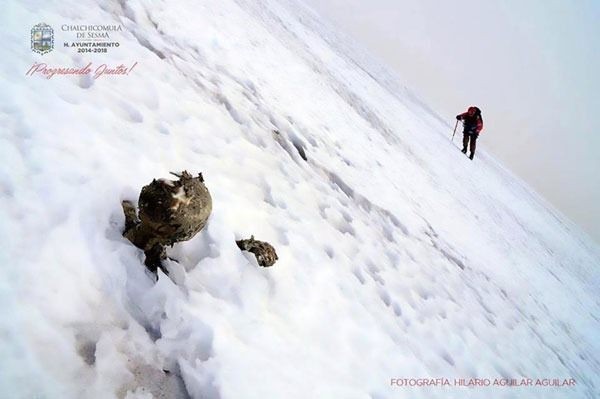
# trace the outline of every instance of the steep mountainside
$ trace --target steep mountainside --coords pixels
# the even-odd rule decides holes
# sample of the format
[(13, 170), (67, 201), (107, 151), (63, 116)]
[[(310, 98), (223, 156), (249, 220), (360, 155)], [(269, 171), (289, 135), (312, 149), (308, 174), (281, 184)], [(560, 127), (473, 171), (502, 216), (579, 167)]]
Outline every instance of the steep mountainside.
[[(0, 398), (448, 398), (593, 398), (599, 396), (600, 355), (599, 250), (572, 225), (481, 149), (472, 162), (450, 140), (452, 128), (406, 91), (390, 72), (328, 27), (302, 5), (285, 1), (113, 1), (9, 1), (2, 16), (0, 130), (1, 317)], [(136, 198), (142, 185), (180, 170), (202, 172), (213, 199), (213, 210), (207, 227), (191, 240), (168, 249), (170, 276), (160, 274), (157, 284), (145, 270), (143, 253), (121, 236), (124, 220), (119, 201)], [(391, 380), (404, 378), (575, 379), (574, 387), (398, 387)], [(80, 53), (63, 43), (77, 40), (63, 25), (120, 25), (109, 37), (120, 44), (104, 53)], [(280, 258), (273, 268), (260, 268), (252, 256), (239, 251), (234, 240), (253, 235), (274, 245)], [(40, 56), (30, 50), (30, 28), (42, 21), (54, 28), (54, 51)], [(28, 73), (35, 63), (46, 63), (48, 68), (91, 67), (90, 75)], [(126, 74), (93, 76), (102, 63), (110, 68), (123, 64)]]

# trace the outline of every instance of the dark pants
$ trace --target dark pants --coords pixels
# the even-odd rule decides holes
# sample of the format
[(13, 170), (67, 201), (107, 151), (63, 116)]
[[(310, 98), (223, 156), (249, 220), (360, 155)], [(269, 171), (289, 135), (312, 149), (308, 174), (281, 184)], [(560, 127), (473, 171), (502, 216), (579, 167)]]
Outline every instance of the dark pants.
[(463, 138), (463, 148), (462, 153), (466, 153), (469, 142), (470, 140), (470, 157), (473, 158), (475, 152), (476, 146), (476, 141), (479, 135), (475, 134), (470, 134), (464, 133)]

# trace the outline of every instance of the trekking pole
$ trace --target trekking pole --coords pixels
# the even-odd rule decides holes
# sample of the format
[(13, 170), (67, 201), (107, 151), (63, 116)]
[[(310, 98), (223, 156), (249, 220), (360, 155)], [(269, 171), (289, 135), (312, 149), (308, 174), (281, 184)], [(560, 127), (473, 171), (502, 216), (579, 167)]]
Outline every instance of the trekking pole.
[(451, 141), (453, 142), (453, 139), (455, 135), (457, 126), (458, 126), (458, 122), (459, 122), (457, 119), (455, 126)]

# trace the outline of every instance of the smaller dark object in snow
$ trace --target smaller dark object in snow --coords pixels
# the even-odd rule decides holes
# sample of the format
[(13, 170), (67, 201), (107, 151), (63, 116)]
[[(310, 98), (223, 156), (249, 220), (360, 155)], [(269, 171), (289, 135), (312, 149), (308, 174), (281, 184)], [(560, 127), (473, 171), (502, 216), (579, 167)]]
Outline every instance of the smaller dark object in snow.
[(270, 267), (279, 259), (274, 248), (272, 245), (266, 242), (255, 240), (253, 235), (250, 239), (237, 240), (236, 242), (239, 248), (242, 250), (248, 251), (254, 254), (256, 258), (259, 265), (265, 267)]
[(180, 179), (173, 181), (165, 179), (154, 180), (142, 188), (138, 202), (139, 216), (133, 203), (129, 201), (123, 201), (122, 205), (125, 216), (125, 228), (122, 234), (137, 247), (143, 250), (146, 256), (145, 265), (154, 273), (159, 266), (166, 273), (161, 261), (166, 258), (166, 247), (180, 241), (185, 241), (190, 239), (205, 226), (212, 209), (212, 200), (201, 173), (195, 178), (185, 170), (179, 174), (171, 173)]

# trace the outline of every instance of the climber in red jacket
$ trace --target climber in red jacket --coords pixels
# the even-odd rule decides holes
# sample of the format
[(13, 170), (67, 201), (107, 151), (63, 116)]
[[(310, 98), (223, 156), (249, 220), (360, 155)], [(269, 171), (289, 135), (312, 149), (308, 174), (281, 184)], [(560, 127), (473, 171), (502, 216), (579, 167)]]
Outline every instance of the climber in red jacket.
[(466, 154), (468, 145), (470, 140), (470, 154), (469, 159), (473, 159), (476, 147), (476, 141), (483, 127), (483, 122), (480, 108), (472, 106), (468, 108), (467, 112), (455, 116), (457, 120), (462, 120), (464, 125), (463, 134), (463, 147), (462, 152)]

